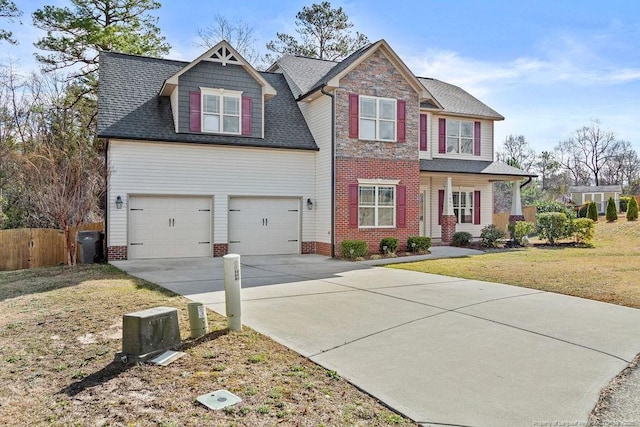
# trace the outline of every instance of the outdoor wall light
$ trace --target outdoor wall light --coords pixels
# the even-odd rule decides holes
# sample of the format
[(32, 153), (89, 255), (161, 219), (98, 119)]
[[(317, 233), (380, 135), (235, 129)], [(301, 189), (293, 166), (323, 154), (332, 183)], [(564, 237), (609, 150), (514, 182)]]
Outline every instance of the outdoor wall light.
[(309, 197), (306, 202), (307, 207), (310, 211), (313, 207), (313, 203)]
[(119, 195), (118, 195), (115, 202), (116, 206), (117, 209), (121, 209), (123, 205), (123, 201), (121, 196)]

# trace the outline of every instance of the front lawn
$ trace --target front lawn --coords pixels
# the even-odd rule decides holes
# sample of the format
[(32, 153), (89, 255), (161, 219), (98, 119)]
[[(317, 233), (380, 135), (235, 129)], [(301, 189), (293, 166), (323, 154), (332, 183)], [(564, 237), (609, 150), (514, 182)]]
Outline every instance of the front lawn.
[(462, 258), (430, 260), (406, 264), (391, 265), (390, 267), (471, 279), (503, 283), (597, 300), (631, 307), (640, 308), (640, 222), (627, 222), (624, 217), (613, 223), (606, 223), (602, 216), (596, 224), (596, 231), (594, 239), (594, 248), (585, 248), (538, 246), (501, 252), (496, 252)]
[[(139, 426), (228, 425), (289, 425), (304, 426), (335, 425), (414, 425), (412, 422), (394, 413), (332, 372), (318, 366), (299, 355), (248, 328), (238, 333), (226, 333), (226, 318), (212, 312), (208, 313), (210, 332), (205, 338), (196, 341), (188, 339), (187, 300), (155, 286), (127, 275), (112, 267), (98, 266), (58, 267), (0, 273), (0, 425), (116, 425)], [(188, 354), (167, 367), (144, 364), (123, 365), (113, 361), (115, 352), (121, 349), (121, 315), (155, 306), (171, 306), (179, 309), (182, 336), (185, 341), (182, 350)], [(195, 401), (197, 396), (219, 389), (226, 389), (240, 396), (244, 401), (224, 411), (211, 411)]]

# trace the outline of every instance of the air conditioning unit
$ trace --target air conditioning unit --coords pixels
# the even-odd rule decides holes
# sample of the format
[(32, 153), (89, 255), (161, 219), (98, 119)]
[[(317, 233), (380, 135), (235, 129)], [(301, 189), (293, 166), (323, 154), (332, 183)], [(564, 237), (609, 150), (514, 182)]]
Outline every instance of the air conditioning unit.
[(181, 344), (177, 309), (169, 307), (157, 307), (123, 315), (122, 350), (116, 354), (116, 360), (128, 363), (147, 360), (169, 349), (177, 347)]

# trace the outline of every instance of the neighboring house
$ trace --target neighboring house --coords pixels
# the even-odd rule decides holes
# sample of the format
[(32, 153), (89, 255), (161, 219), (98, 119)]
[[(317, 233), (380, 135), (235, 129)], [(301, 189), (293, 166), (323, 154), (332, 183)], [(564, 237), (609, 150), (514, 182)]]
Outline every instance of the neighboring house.
[[(209, 256), (220, 256), (227, 253), (256, 254), (316, 253), (336, 256), (344, 239), (364, 239), (373, 253), (383, 237), (396, 236), (404, 250), (408, 236), (430, 236), (436, 241), (450, 242), (455, 231), (467, 231), (478, 237), (482, 228), (492, 222), (493, 181), (520, 181), (532, 175), (494, 160), (493, 123), (503, 117), (461, 89), (437, 80), (416, 77), (383, 39), (360, 49), (340, 63), (285, 55), (266, 72), (257, 72), (224, 40), (190, 63), (111, 53), (100, 53), (99, 136), (107, 139), (106, 154), (109, 167), (107, 202), (107, 246), (109, 259)], [(512, 215), (521, 217), (520, 185), (514, 185)]]
[(573, 186), (569, 187), (569, 191), (571, 199), (578, 207), (589, 201), (597, 204), (598, 212), (602, 214), (606, 212), (606, 205), (610, 197), (613, 197), (618, 211), (619, 211), (619, 199), (622, 192), (622, 185), (607, 185), (605, 186)]

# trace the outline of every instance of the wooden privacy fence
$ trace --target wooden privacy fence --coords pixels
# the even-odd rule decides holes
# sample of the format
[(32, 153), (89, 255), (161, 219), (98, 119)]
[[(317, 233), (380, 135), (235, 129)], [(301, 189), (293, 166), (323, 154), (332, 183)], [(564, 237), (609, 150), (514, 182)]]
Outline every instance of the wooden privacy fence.
[[(508, 228), (510, 212), (502, 212), (498, 213), (493, 213), (493, 224), (497, 227), (502, 229), (506, 232), (508, 232)], [(529, 222), (536, 223), (536, 210), (535, 206), (524, 206), (523, 209), (523, 213), (525, 220)]]
[[(46, 229), (27, 228), (19, 229), (0, 230), (0, 270), (16, 270), (64, 264), (67, 262), (65, 247), (64, 231), (55, 229)], [(104, 231), (104, 222), (84, 225), (78, 229), (81, 231)], [(70, 229), (71, 236), (76, 240), (76, 229)], [(79, 244), (76, 243), (76, 254), (79, 254)]]

